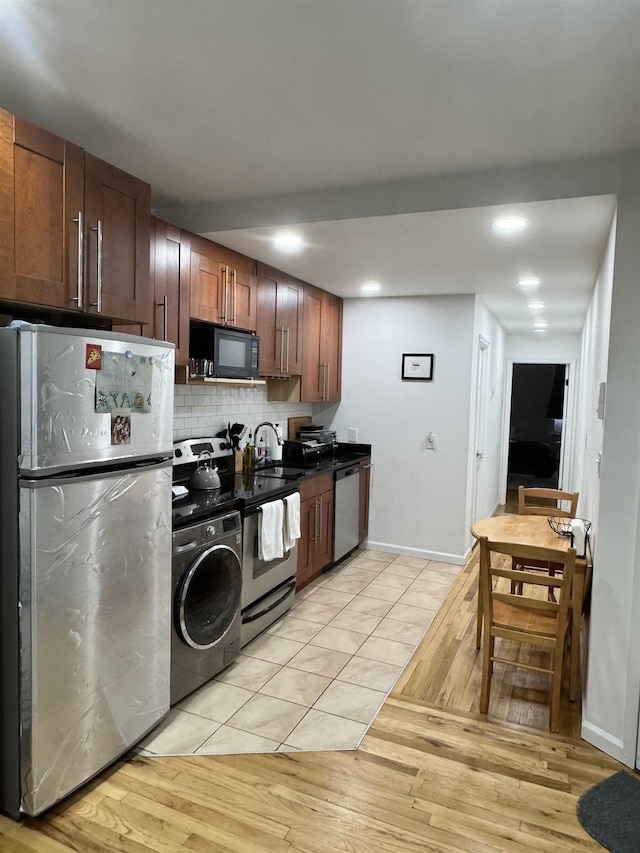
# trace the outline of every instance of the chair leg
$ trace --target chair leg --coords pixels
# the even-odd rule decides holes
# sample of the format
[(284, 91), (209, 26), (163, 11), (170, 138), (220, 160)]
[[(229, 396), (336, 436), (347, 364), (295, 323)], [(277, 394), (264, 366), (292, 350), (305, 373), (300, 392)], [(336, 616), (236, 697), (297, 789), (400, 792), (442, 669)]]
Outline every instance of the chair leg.
[(478, 591), (477, 623), (476, 628), (476, 648), (480, 650), (481, 644), (481, 639), (484, 615), (483, 610), (483, 605), (482, 596), (479, 589)]
[(485, 637), (485, 641), (483, 649), (482, 681), (481, 685), (480, 712), (484, 714), (488, 713), (493, 665), (492, 659), (494, 652), (495, 637)]
[(551, 732), (559, 732), (559, 727), (560, 699), (561, 694), (562, 674), (563, 651), (562, 647), (553, 650), (553, 669), (551, 690), (550, 707), (549, 727)]

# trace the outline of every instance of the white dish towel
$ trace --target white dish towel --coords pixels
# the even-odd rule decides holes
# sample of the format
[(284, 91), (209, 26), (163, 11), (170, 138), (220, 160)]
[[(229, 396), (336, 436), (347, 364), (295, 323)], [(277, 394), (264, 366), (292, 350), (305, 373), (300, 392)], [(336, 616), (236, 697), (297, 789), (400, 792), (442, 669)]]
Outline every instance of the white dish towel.
[(300, 494), (297, 492), (284, 498), (284, 548), (287, 551), (294, 547), (301, 534), (300, 525)]
[(278, 558), (282, 558), (284, 554), (283, 537), (283, 527), (284, 507), (282, 499), (260, 505), (261, 509), (258, 528), (258, 547), (260, 559), (266, 562)]

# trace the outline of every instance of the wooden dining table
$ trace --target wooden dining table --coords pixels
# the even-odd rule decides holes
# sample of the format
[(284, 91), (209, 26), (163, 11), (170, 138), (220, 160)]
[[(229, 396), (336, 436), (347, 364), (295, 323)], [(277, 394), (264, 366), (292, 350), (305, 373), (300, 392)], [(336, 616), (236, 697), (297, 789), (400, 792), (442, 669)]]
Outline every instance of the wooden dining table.
[[(566, 553), (571, 546), (571, 537), (556, 534), (549, 525), (547, 516), (525, 515), (502, 515), (476, 521), (471, 528), (472, 535), (477, 539), (485, 537), (490, 541), (501, 542), (517, 545), (536, 546), (557, 550), (560, 555)], [(580, 636), (581, 620), (585, 598), (589, 589), (591, 573), (591, 562), (589, 548), (587, 543), (586, 556), (576, 558), (571, 596), (572, 621), (571, 626), (570, 675), (569, 697), (572, 702), (576, 698), (580, 658)]]

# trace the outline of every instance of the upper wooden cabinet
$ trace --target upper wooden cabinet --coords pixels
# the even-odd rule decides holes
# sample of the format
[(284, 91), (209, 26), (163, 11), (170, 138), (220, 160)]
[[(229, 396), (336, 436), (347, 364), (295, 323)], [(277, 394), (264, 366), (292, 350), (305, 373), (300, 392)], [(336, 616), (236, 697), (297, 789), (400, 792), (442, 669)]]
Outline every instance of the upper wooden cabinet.
[(150, 190), (149, 185), (84, 152), (81, 148), (0, 109), (0, 298), (7, 299), (134, 323), (150, 323), (152, 306), (149, 276)]
[(341, 396), (342, 336), (342, 299), (312, 286), (305, 284), (303, 336), (303, 365), (301, 389), (301, 402), (330, 402), (339, 401)]
[(165, 221), (152, 217), (151, 268), (154, 296), (153, 329), (153, 338), (170, 341), (176, 345), (175, 364), (187, 364), (189, 356), (189, 303), (191, 266), (190, 235)]
[(85, 152), (85, 196), (87, 281), (85, 291), (88, 302), (82, 308), (90, 313), (99, 313), (109, 317), (134, 320), (146, 324), (152, 323), (152, 295), (149, 272), (150, 220), (150, 185)]
[(191, 317), (213, 323), (228, 325), (255, 332), (257, 325), (257, 289), (256, 261), (234, 252), (203, 238), (194, 235), (192, 239), (191, 252)]
[(260, 375), (273, 376), (283, 376), (298, 375), (302, 372), (302, 334), (304, 291), (304, 283), (275, 269), (258, 263), (258, 298), (257, 333), (260, 337)]

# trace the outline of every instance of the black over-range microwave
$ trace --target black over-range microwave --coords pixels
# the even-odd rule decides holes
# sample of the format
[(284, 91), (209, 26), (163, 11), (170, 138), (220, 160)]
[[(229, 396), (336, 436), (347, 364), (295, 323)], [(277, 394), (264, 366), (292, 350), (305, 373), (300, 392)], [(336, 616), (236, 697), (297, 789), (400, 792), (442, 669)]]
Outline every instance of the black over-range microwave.
[(221, 378), (257, 378), (259, 374), (259, 337), (247, 331), (195, 321), (191, 321), (190, 332), (190, 358), (207, 359), (210, 365), (208, 375)]

